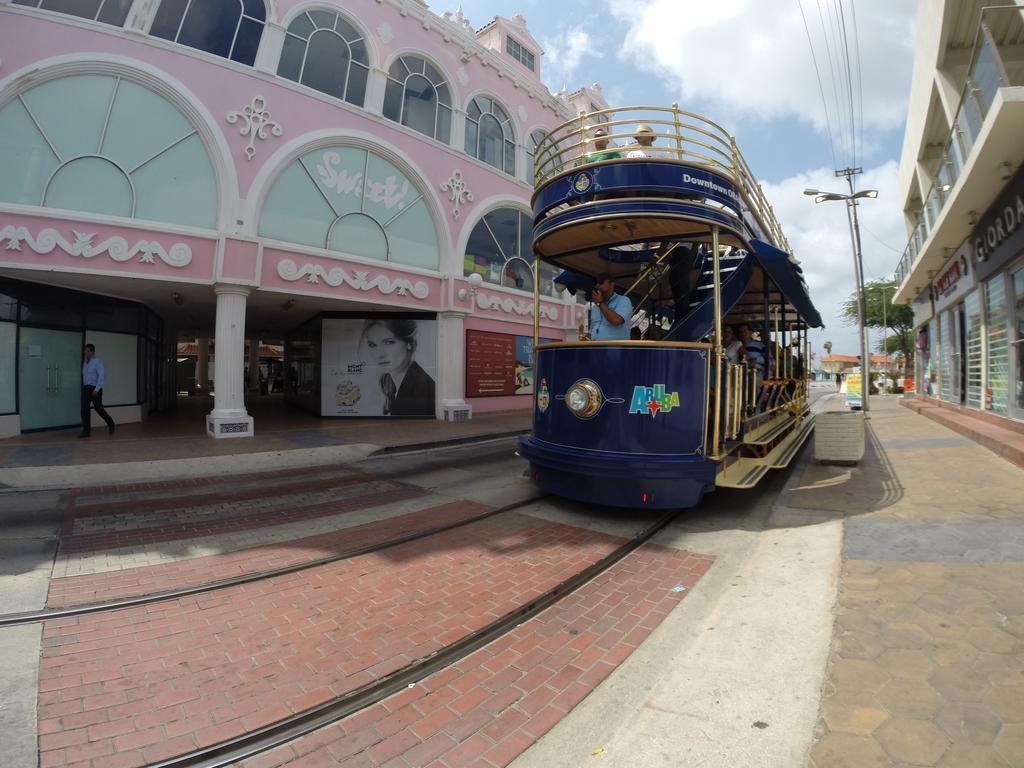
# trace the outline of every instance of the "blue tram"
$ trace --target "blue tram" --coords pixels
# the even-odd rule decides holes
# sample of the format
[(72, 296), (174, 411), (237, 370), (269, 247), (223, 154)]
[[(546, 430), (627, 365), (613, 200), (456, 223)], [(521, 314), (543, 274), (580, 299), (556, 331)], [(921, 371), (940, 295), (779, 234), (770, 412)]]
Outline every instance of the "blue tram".
[[(589, 339), (590, 328), (580, 326), (580, 341), (539, 345), (535, 326), (533, 434), (519, 439), (519, 454), (529, 461), (532, 480), (554, 494), (597, 504), (627, 507), (679, 508), (696, 505), (707, 491), (720, 487), (750, 488), (772, 469), (786, 467), (814, 428), (807, 400), (807, 328), (822, 326), (801, 272), (768, 203), (731, 136), (711, 120), (673, 108), (623, 108), (581, 115), (550, 132), (535, 149), (534, 258), (563, 269), (556, 283), (590, 298), (595, 278), (610, 279), (630, 308), (614, 340)], [(611, 316), (598, 310), (589, 312), (599, 326)], [(607, 306), (628, 306), (615, 298)]]

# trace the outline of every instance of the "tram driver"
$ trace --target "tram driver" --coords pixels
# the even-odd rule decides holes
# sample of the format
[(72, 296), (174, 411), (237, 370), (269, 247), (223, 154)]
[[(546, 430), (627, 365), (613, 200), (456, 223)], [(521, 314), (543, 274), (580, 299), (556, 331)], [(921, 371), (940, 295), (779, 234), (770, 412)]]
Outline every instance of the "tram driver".
[(591, 297), (593, 305), (590, 311), (590, 322), (589, 335), (591, 340), (630, 340), (630, 320), (632, 316), (632, 304), (629, 298), (615, 291), (615, 285), (609, 273), (603, 272), (597, 275)]

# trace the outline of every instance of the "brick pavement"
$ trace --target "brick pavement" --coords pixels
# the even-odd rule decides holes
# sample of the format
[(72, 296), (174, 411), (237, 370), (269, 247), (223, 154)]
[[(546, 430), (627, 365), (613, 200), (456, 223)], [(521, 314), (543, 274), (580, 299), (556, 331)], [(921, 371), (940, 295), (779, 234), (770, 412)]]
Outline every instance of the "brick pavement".
[(607, 554), (622, 540), (612, 536), (510, 514), (376, 553), (262, 582), (152, 606), (47, 622), (44, 627), (39, 700), (40, 765), (138, 765), (198, 746), (213, 743), (302, 710), (374, 679), (473, 631)]
[(241, 768), (310, 768), (314, 766), (414, 768), (465, 768), (469, 766), (500, 768), (510, 763), (549, 730), (591, 692), (644, 641), (709, 568), (713, 558), (647, 544), (591, 582), (505, 636), (442, 671), (368, 709), (276, 749), (240, 763)]
[[(409, 534), (475, 517), (493, 508), (471, 501), (447, 501), (439, 504), (440, 497), (429, 495), (412, 500), (413, 506), (425, 505), (423, 509), (409, 511), (411, 501), (405, 500), (373, 507), (373, 521), (345, 527), (344, 515), (327, 518), (324, 532), (299, 537), (298, 532), (310, 533), (309, 522), (283, 526), (273, 531), (273, 543), (255, 544), (253, 532), (246, 531), (235, 544), (229, 544), (223, 535), (216, 538), (218, 549), (233, 548), (237, 551), (195, 557), (195, 541), (188, 542), (189, 556), (158, 564), (135, 566), (136, 560), (118, 560), (121, 568), (51, 579), (47, 603), (48, 607), (61, 607), (141, 595), (193, 586), (254, 573), (259, 573), (319, 559), (341, 552), (388, 541)], [(138, 556), (150, 559), (150, 546)]]
[(816, 739), (808, 762), (817, 768), (1019, 768), (1024, 765), (1024, 520), (1024, 471), (937, 424), (898, 406), (894, 398), (874, 398), (868, 427), (869, 443), (863, 463), (855, 470), (812, 465), (805, 469), (789, 499), (789, 507), (843, 515), (845, 534), (835, 630)]

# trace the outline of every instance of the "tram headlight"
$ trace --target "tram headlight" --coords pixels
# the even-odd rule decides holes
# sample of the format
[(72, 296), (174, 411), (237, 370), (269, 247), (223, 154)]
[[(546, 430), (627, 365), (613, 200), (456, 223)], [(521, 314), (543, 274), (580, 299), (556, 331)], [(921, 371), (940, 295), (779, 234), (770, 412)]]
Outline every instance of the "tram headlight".
[(588, 379), (581, 379), (572, 385), (565, 394), (565, 402), (572, 413), (579, 418), (586, 419), (593, 417), (600, 409), (603, 402), (601, 391), (596, 383)]

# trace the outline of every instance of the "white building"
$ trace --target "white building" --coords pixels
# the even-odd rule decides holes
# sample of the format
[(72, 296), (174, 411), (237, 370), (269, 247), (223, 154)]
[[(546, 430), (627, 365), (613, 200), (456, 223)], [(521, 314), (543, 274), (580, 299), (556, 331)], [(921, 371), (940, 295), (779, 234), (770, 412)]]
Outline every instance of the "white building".
[(918, 0), (917, 39), (910, 101), (898, 181), (910, 240), (894, 274), (900, 288), (893, 300), (913, 304), (917, 337), (916, 376), (918, 394), (1004, 422), (1024, 421), (1024, 126), (1024, 7), (1019, 3), (994, 8), (979, 0)]

